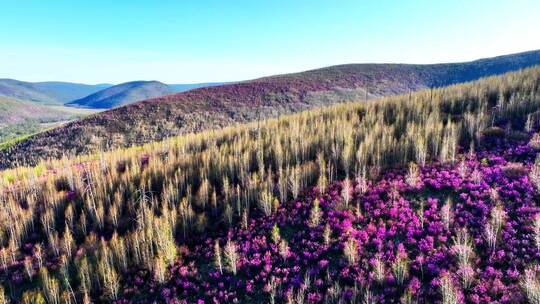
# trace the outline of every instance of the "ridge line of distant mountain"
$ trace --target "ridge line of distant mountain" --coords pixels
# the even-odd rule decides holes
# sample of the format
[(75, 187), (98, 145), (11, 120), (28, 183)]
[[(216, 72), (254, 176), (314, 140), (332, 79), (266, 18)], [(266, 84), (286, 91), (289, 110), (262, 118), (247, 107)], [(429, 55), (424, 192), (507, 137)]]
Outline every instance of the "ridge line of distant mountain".
[[(116, 103), (108, 101), (101, 102), (101, 104), (112, 104), (109, 108), (119, 106), (153, 97), (161, 96), (166, 94), (158, 95), (163, 92), (170, 94), (177, 93), (206, 86), (212, 86), (224, 84), (218, 82), (183, 84), (165, 84), (155, 81), (132, 81), (116, 85), (105, 83), (92, 85), (87, 84), (57, 81), (33, 82), (29, 82), (6, 78), (0, 78), (0, 96), (15, 98), (48, 105), (64, 105), (71, 104), (75, 105), (74, 101), (82, 102), (81, 107), (94, 108), (105, 108), (103, 107), (93, 107), (82, 103), (84, 99), (97, 93), (106, 90), (122, 88), (127, 88), (135, 92), (125, 91), (124, 95), (129, 97), (128, 100), (117, 100)], [(155, 92), (153, 87), (146, 87), (150, 84), (157, 85), (158, 82), (163, 88)], [(137, 84), (144, 87), (138, 89)]]

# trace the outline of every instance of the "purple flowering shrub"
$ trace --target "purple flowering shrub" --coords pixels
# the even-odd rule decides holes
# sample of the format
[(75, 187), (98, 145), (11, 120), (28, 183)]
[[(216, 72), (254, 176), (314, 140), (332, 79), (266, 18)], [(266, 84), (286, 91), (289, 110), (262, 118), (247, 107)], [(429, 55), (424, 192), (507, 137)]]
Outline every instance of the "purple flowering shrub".
[[(538, 195), (528, 174), (535, 161), (536, 151), (525, 142), (497, 140), (485, 144), (475, 153), (460, 154), (460, 160), (453, 164), (432, 163), (417, 169), (413, 184), (407, 170), (397, 169), (386, 172), (375, 182), (359, 179), (352, 182), (353, 190), (348, 207), (343, 208), (342, 182), (331, 183), (323, 194), (316, 188), (306, 189), (300, 198), (284, 204), (271, 216), (252, 216), (247, 227), (233, 227), (221, 234), (216, 232), (193, 238), (180, 248), (177, 259), (164, 283), (158, 284), (146, 270), (132, 271), (122, 279), (123, 297), (118, 303), (133, 303), (159, 301), (170, 303), (307, 303), (439, 303), (523, 303), (530, 299), (523, 277), (528, 274), (533, 286), (537, 277), (532, 266), (540, 261), (535, 222), (539, 214)], [(234, 272), (231, 267), (231, 250), (235, 258)]]
[[(183, 136), (145, 146), (84, 156), (75, 160), (53, 160), (31, 168), (22, 167), (0, 172), (0, 302), (29, 303), (345, 303), (540, 303), (540, 273), (537, 262), (540, 245), (540, 217), (537, 207), (540, 182), (539, 134), (540, 102), (540, 69), (536, 68), (465, 84), (374, 101), (333, 107), (263, 122)], [(230, 93), (254, 97), (241, 85)], [(176, 125), (170, 120), (153, 125), (158, 128)], [(147, 138), (136, 132), (131, 139)]]

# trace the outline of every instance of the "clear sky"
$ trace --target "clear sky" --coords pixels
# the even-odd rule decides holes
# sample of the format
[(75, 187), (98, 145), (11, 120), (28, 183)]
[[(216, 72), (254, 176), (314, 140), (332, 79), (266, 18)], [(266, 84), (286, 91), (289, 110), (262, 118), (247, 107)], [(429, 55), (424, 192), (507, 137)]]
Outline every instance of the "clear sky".
[(0, 76), (30, 81), (56, 80), (91, 83), (118, 83), (133, 80), (158, 80), (169, 83), (185, 83), (241, 80), (344, 63), (385, 62), (424, 63), (463, 61), (535, 49), (540, 49), (540, 0), (456, 0), (450, 1), (416, 0), (246, 0), (194, 1), (140, 0), (0, 0)]

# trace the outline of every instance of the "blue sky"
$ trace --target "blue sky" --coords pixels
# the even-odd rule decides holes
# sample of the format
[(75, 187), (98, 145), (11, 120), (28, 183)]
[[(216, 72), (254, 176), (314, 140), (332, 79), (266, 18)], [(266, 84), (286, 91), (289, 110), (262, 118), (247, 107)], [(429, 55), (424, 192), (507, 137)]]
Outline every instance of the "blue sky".
[(384, 62), (425, 63), (463, 61), (540, 48), (540, 0), (489, 1), (479, 0), (432, 1), (382, 0), (373, 1), (351, 0), (302, 0), (188, 1), (98, 0), (88, 1), (64, 0), (2, 0), (0, 8), (0, 76), (31, 81), (58, 80), (91, 83), (118, 83), (133, 80), (158, 80), (169, 83), (187, 83), (213, 81), (233, 81), (345, 63)]

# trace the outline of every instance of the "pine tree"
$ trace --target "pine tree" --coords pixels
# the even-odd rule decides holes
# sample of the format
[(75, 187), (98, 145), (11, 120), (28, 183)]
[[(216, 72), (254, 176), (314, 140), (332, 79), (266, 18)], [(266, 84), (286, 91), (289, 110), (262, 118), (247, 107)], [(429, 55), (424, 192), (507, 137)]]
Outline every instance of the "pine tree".
[(214, 266), (219, 270), (220, 274), (223, 274), (223, 267), (221, 249), (218, 241), (216, 239), (214, 246)]
[(236, 275), (237, 271), (237, 265), (239, 258), (237, 251), (236, 243), (230, 240), (228, 240), (225, 246), (224, 251), (225, 259), (227, 267), (229, 271)]

